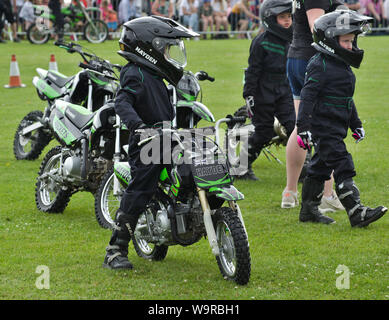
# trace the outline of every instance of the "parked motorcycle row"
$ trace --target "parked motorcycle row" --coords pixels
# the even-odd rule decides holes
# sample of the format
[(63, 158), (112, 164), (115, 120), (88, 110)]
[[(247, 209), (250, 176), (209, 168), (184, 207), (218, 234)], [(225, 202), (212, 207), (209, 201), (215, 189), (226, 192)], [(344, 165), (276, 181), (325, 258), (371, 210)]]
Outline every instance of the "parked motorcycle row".
[[(238, 166), (237, 146), (229, 140), (234, 135), (234, 141), (242, 142), (235, 137), (249, 134), (252, 129), (243, 110), (216, 122), (212, 113), (202, 102), (201, 81), (215, 81), (205, 71), (194, 73), (185, 70), (184, 75), (176, 87), (168, 85), (172, 104), (176, 111), (176, 117), (172, 124), (166, 125), (140, 141), (139, 145), (147, 145), (156, 139), (169, 137), (174, 148), (172, 163), (161, 172), (158, 191), (140, 218), (132, 236), (135, 250), (140, 257), (152, 260), (165, 259), (169, 246), (176, 245), (186, 246), (196, 243), (203, 237), (207, 238), (223, 277), (243, 285), (249, 282), (251, 268), (248, 238), (241, 211), (237, 202), (245, 197), (234, 187), (231, 167)], [(80, 71), (70, 78), (56, 71), (36, 68), (38, 75), (32, 79), (39, 98), (48, 104), (43, 111), (31, 111), (21, 120), (14, 137), (14, 153), (17, 160), (36, 160), (53, 138), (60, 144), (47, 151), (41, 163), (36, 181), (35, 196), (36, 207), (41, 211), (49, 213), (63, 213), (73, 194), (79, 191), (91, 192), (95, 198), (95, 213), (98, 224), (104, 228), (112, 228), (116, 211), (119, 206), (122, 194), (131, 179), (131, 169), (127, 161), (129, 131), (115, 112), (114, 100), (119, 88), (119, 74), (122, 66), (113, 64), (75, 43), (61, 43), (57, 45), (69, 52), (81, 55)], [(224, 141), (220, 142), (220, 126), (223, 122), (227, 124)], [(196, 128), (201, 119), (209, 123), (206, 131)], [(282, 143), (282, 129), (272, 143)], [(190, 159), (189, 163), (182, 158)]]

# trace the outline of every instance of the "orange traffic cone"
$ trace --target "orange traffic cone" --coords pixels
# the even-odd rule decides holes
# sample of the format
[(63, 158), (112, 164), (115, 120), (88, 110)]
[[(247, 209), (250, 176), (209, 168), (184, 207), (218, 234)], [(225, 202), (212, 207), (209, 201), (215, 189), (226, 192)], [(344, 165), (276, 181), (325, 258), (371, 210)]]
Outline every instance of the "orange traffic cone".
[(58, 71), (58, 68), (56, 60), (54, 54), (51, 54), (50, 59), (49, 66), (49, 70), (54, 71)]
[(10, 76), (9, 83), (8, 85), (4, 85), (5, 88), (11, 88), (22, 87), (26, 87), (26, 85), (21, 83), (20, 74), (18, 64), (16, 60), (16, 56), (14, 55), (13, 54), (11, 58), (10, 71)]

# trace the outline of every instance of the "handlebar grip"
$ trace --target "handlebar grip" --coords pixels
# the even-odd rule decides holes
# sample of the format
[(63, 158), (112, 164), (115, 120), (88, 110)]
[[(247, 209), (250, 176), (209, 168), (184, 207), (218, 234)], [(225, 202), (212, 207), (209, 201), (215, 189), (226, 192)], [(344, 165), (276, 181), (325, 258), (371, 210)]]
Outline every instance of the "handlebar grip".
[(91, 69), (95, 69), (93, 67), (88, 64), (87, 64), (80, 62), (79, 64), (79, 68), (80, 67), (84, 69), (88, 69), (86, 68)]
[(237, 116), (227, 115), (229, 116), (225, 117), (229, 119), (228, 124), (229, 127), (232, 127), (234, 124), (239, 123), (245, 123), (247, 118), (248, 117), (242, 116)]

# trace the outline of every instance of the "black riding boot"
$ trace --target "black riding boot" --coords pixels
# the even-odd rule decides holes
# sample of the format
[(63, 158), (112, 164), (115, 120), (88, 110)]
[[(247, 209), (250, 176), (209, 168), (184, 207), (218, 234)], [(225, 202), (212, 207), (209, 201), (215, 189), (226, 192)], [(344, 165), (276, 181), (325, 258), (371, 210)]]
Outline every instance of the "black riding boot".
[(302, 189), (302, 200), (300, 214), (298, 219), (302, 222), (316, 222), (320, 223), (329, 224), (335, 223), (335, 220), (320, 213), (318, 207), (320, 204), (324, 189), (324, 181), (320, 181), (309, 177), (305, 177)]
[(365, 206), (361, 204), (360, 198), (360, 194), (358, 189), (351, 178), (345, 180), (341, 183), (336, 185), (336, 192), (340, 201), (345, 208), (348, 214), (350, 223), (352, 227), (365, 227), (371, 223), (379, 219), (386, 213), (387, 209), (386, 207), (380, 206), (376, 208), (370, 208)]
[(119, 209), (116, 214), (114, 228), (109, 244), (106, 249), (106, 255), (103, 263), (103, 267), (111, 269), (132, 269), (133, 267), (127, 256), (128, 254), (128, 245), (131, 239), (132, 230), (134, 230), (136, 225), (135, 216), (125, 214), (124, 212)]

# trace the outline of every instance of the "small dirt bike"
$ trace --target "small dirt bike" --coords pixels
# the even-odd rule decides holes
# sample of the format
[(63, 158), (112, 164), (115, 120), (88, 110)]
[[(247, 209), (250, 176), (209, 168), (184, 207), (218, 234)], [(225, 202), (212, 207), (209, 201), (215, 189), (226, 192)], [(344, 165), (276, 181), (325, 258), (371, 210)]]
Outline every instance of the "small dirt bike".
[[(194, 128), (201, 119), (211, 123), (215, 122), (214, 116), (202, 102), (202, 93), (199, 81), (214, 81), (214, 78), (210, 77), (205, 71), (200, 71), (194, 74), (190, 71), (185, 71), (183, 76), (176, 87), (169, 84), (168, 89), (170, 93), (172, 104), (176, 111), (176, 116), (173, 122), (173, 127), (180, 128)], [(119, 206), (123, 189), (114, 173), (114, 168), (111, 168), (103, 178), (95, 197), (95, 212), (98, 223), (104, 228), (112, 228), (115, 214)], [(211, 135), (214, 132), (213, 127), (207, 127), (208, 131)], [(117, 164), (115, 169), (122, 168), (121, 164)]]
[[(220, 271), (225, 278), (242, 285), (247, 284), (250, 277), (251, 266), (248, 239), (242, 215), (237, 202), (245, 197), (233, 185), (225, 157), (221, 150), (208, 135), (203, 135), (199, 129), (160, 129), (157, 134), (146, 137), (139, 142), (140, 147), (167, 134), (174, 145), (171, 167), (162, 169), (158, 190), (144, 212), (140, 216), (132, 238), (136, 252), (142, 258), (153, 260), (164, 260), (169, 246), (176, 245), (188, 246), (197, 242), (204, 236), (208, 238), (212, 251), (216, 258)], [(115, 163), (115, 173), (123, 188), (127, 186), (131, 178), (131, 171), (127, 162)], [(225, 202), (229, 203), (227, 207), (222, 207)]]
[[(113, 101), (108, 102), (96, 111), (92, 112), (82, 106), (71, 103), (61, 99), (57, 99), (51, 109), (48, 123), (54, 135), (61, 145), (53, 148), (46, 155), (41, 163), (37, 179), (35, 194), (36, 205), (39, 210), (50, 213), (59, 213), (64, 211), (73, 193), (80, 191), (87, 191), (95, 193), (99, 186), (102, 178), (107, 170), (112, 166), (114, 156), (124, 155), (123, 146), (117, 143), (128, 140), (128, 129), (121, 124), (119, 117), (115, 114)], [(85, 69), (112, 81), (117, 81), (117, 76), (113, 76), (113, 71), (112, 67), (102, 72), (100, 68), (89, 65), (83, 65)]]
[[(51, 140), (53, 136), (49, 121), (50, 114), (56, 99), (62, 99), (75, 104), (80, 104), (90, 111), (94, 111), (101, 107), (105, 102), (113, 97), (118, 88), (118, 83), (111, 81), (100, 72), (96, 72), (93, 70), (106, 71), (112, 68), (120, 69), (121, 67), (117, 65), (113, 65), (94, 54), (86, 52), (86, 49), (77, 44), (71, 43), (67, 44), (63, 43), (59, 44), (55, 43), (65, 49), (70, 53), (79, 53), (85, 63), (82, 64), (83, 69), (74, 76), (68, 77), (56, 71), (46, 70), (38, 68), (36, 70), (39, 76), (33, 77), (33, 83), (40, 99), (47, 102), (44, 112), (37, 110), (28, 113), (21, 121), (14, 136), (13, 149), (16, 159), (21, 160), (33, 160), (39, 157), (42, 151)], [(84, 68), (88, 66), (94, 69)]]
[[(247, 167), (241, 166), (241, 154), (242, 148), (247, 148), (249, 136), (254, 132), (254, 126), (245, 120), (249, 119), (246, 106), (243, 106), (236, 111), (233, 116), (228, 116), (217, 121), (215, 126), (217, 141), (219, 143), (221, 127), (222, 124), (227, 124), (227, 129), (225, 133), (223, 146), (231, 169), (231, 174), (234, 176), (244, 174)], [(267, 145), (264, 146), (263, 153), (270, 161), (269, 156), (276, 160), (278, 163), (283, 164), (268, 148), (274, 145), (275, 146), (286, 145), (288, 138), (285, 128), (280, 123), (275, 116), (273, 128), (274, 130), (274, 135)]]
[[(94, 17), (100, 15), (99, 8), (92, 7), (86, 8), (79, 0), (75, 0), (76, 5), (71, 5), (67, 7), (63, 7), (61, 11), (64, 17), (64, 33), (75, 32), (77, 28), (82, 28), (83, 35), (86, 40), (92, 43), (102, 43), (108, 38), (108, 28), (105, 22)], [(36, 22), (30, 25), (30, 26), (27, 30), (27, 37), (30, 42), (34, 44), (45, 44), (55, 32), (53, 25), (55, 25), (55, 17), (47, 6), (34, 6), (34, 12), (37, 17)]]

